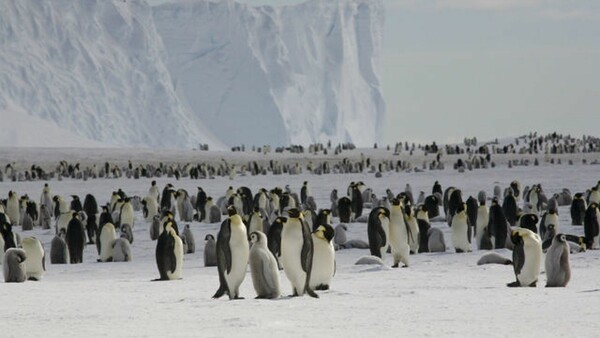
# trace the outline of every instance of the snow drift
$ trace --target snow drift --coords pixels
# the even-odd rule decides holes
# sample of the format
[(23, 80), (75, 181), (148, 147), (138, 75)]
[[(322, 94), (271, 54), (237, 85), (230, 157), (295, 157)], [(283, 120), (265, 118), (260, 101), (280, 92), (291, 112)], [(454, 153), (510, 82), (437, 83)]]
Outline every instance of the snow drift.
[(214, 146), (248, 144), (280, 144), (334, 141), (369, 145), (378, 139), (385, 110), (378, 76), (383, 22), (383, 6), (380, 0), (315, 0), (299, 5), (275, 8), (267, 6), (253, 7), (230, 1), (201, 1), (167, 4), (152, 8), (145, 1), (61, 0), (47, 2), (34, 0), (0, 0), (0, 134), (16, 136), (1, 138), (3, 146), (23, 145), (21, 134), (27, 134), (27, 145), (50, 146), (49, 137), (37, 139), (38, 130), (24, 122), (16, 132), (12, 127), (15, 115), (27, 114), (34, 118), (49, 121), (71, 139), (87, 139), (110, 145), (190, 148), (202, 142)]

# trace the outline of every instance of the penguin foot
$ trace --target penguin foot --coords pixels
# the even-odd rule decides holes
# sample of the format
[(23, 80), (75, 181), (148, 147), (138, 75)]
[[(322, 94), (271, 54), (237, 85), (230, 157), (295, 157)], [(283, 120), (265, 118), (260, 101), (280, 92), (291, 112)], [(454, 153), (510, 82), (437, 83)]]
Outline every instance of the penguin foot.
[(323, 284), (318, 284), (320, 285), (316, 286), (315, 290), (320, 291), (330, 290), (329, 289), (329, 285)]
[(507, 284), (508, 287), (519, 287), (521, 286), (519, 282), (517, 281), (510, 283)]
[(28, 280), (33, 281), (38, 281), (40, 280), (36, 277), (32, 277), (34, 276), (30, 277), (29, 276)]
[(456, 253), (463, 253), (465, 252), (461, 249), (455, 249), (456, 251)]
[(393, 265), (392, 264), (392, 268), (398, 268), (399, 266), (399, 264), (397, 263)]
[(408, 268), (408, 264), (407, 266), (406, 264), (401, 267), (403, 268)]

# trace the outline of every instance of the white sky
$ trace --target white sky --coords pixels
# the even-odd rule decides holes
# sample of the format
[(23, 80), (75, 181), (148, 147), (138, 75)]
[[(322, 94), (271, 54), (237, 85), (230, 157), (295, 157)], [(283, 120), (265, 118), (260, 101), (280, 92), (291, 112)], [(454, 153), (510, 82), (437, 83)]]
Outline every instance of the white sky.
[[(576, 134), (597, 134), (600, 97), (600, 0), (385, 0), (386, 14), (382, 83), (387, 106), (387, 121), (384, 139), (389, 143), (397, 140), (436, 141), (455, 141), (471, 135), (485, 140), (497, 136), (512, 136), (535, 130), (542, 132), (555, 131)], [(282, 5), (302, 2), (297, 0), (237, 0), (245, 3)]]

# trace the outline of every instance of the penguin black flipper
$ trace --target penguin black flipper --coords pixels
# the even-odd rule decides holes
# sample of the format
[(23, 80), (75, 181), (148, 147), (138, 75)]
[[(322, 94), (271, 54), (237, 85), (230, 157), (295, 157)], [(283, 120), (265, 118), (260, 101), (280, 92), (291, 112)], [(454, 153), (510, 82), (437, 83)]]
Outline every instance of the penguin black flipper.
[(368, 232), (369, 248), (372, 255), (381, 258), (381, 247), (385, 244), (387, 240), (385, 232), (383, 228), (379, 219), (379, 214), (383, 208), (376, 208), (371, 211), (369, 216), (368, 225)]
[(157, 241), (156, 254), (156, 260), (159, 270), (160, 278), (156, 280), (169, 280), (167, 273), (168, 270), (175, 271), (176, 265), (176, 259), (174, 253), (175, 242), (173, 237), (169, 235), (168, 231), (163, 231)]
[(314, 250), (313, 246), (313, 242), (309, 226), (302, 219), (300, 221), (302, 225), (303, 245), (301, 251), (301, 261), (302, 269), (306, 272), (305, 291), (308, 295), (314, 298), (319, 298), (319, 296), (310, 288), (309, 283), (311, 278), (313, 255)]
[(217, 256), (217, 265), (219, 276), (219, 280), (220, 284), (219, 288), (213, 296), (213, 298), (219, 298), (226, 293), (229, 294), (228, 286), (225, 277), (225, 273), (230, 273), (232, 265), (231, 249), (229, 245), (231, 234), (231, 228), (230, 219), (228, 218), (222, 222), (220, 230), (217, 236), (216, 250)]
[(524, 247), (522, 242), (515, 244), (513, 251), (513, 263), (515, 274), (515, 275), (519, 275), (520, 274), (525, 262), (525, 258)]

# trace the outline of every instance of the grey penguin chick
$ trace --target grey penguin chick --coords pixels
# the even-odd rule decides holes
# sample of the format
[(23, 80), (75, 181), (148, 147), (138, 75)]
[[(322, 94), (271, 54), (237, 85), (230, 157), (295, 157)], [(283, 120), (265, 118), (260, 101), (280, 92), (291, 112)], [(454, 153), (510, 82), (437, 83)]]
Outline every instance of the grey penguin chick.
[(546, 254), (545, 263), (545, 268), (547, 279), (546, 287), (565, 287), (569, 282), (571, 275), (570, 263), (569, 259), (570, 255), (570, 248), (568, 243), (564, 234), (557, 234), (552, 241), (552, 243)]
[(120, 238), (115, 239), (112, 244), (113, 252), (113, 262), (128, 262), (132, 260), (131, 248), (130, 243), (127, 237), (123, 233)]
[(195, 253), (195, 240), (189, 224), (186, 224), (182, 232), (182, 238), (185, 238), (185, 242), (187, 245), (187, 247), (184, 253), (188, 254), (193, 253)]
[(27, 256), (25, 250), (18, 248), (10, 248), (5, 252), (3, 264), (3, 269), (5, 282), (9, 283), (13, 282), (18, 283), (24, 282), (27, 278), (26, 273), (25, 261)]
[(347, 242), (347, 237), (346, 233), (347, 229), (347, 225), (343, 224), (340, 224), (335, 227), (334, 243), (340, 246)]
[(253, 285), (257, 295), (257, 299), (265, 298), (268, 299), (278, 298), (280, 295), (280, 286), (278, 264), (273, 255), (267, 246), (267, 237), (263, 232), (255, 231), (250, 234), (250, 240), (252, 244), (249, 256), (249, 262)]
[(50, 259), (50, 264), (68, 264), (69, 260), (69, 254), (67, 246), (65, 240), (66, 233), (64, 229), (61, 229), (59, 233), (53, 238), (51, 242)]
[(204, 258), (204, 266), (206, 267), (213, 266), (217, 266), (216, 249), (216, 242), (214, 236), (208, 233), (205, 237)]

